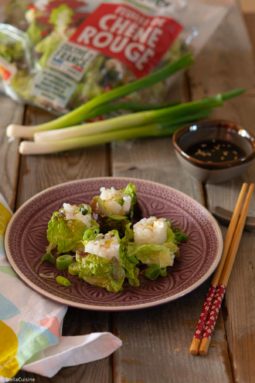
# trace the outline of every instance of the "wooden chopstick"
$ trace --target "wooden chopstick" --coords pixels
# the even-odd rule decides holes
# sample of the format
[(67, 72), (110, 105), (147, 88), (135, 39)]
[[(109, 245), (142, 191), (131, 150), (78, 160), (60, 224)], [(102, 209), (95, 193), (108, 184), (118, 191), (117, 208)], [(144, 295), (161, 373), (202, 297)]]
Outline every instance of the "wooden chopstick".
[(245, 196), (248, 188), (248, 184), (247, 183), (243, 183), (242, 187), (239, 194), (228, 228), (226, 234), (224, 242), (223, 254), (220, 262), (213, 277), (212, 281), (212, 285), (216, 287), (218, 285), (226, 260), (230, 247), (231, 243), (240, 215), (244, 201)]
[[(245, 204), (244, 200), (248, 186), (248, 184), (244, 182), (238, 197), (225, 238), (222, 258), (214, 275), (198, 321), (189, 351), (194, 355), (204, 355), (207, 353), (210, 342), (212, 332), (215, 326), (218, 314), (225, 292), (226, 285), (223, 285), (222, 276), (225, 275), (229, 278), (237, 251), (239, 245), (247, 214), (249, 204), (254, 187), (253, 183), (250, 185)], [(236, 240), (234, 248), (232, 244), (232, 240), (238, 227), (238, 243)], [(226, 268), (228, 263), (232, 267), (230, 268)], [(229, 259), (230, 255), (231, 253), (231, 262)]]
[(237, 223), (248, 186), (248, 184), (244, 183), (239, 194), (230, 222), (226, 235), (224, 243), (223, 253), (220, 262), (212, 280), (209, 290), (203, 305), (202, 309), (196, 328), (191, 344), (190, 349), (190, 353), (194, 355), (198, 354), (200, 343), (202, 338), (205, 325), (207, 317), (212, 305), (214, 296), (216, 292), (216, 288), (218, 284), (221, 273), (223, 269), (231, 242), (232, 235)]
[(233, 237), (226, 260), (220, 277), (215, 296), (213, 305), (210, 312), (210, 316), (207, 320), (204, 331), (202, 340), (199, 349), (199, 355), (206, 355), (210, 344), (212, 334), (214, 330), (218, 316), (219, 312), (229, 279), (234, 263), (244, 228), (250, 202), (254, 189), (254, 184), (250, 184), (244, 204), (235, 231), (234, 229)]

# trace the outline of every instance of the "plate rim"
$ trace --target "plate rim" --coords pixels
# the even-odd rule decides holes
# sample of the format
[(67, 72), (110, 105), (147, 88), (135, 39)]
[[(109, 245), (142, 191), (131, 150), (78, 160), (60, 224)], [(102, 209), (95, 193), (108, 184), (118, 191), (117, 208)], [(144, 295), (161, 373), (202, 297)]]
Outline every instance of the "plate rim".
[[(98, 177), (82, 178), (77, 180), (73, 180), (57, 184), (49, 187), (37, 193), (24, 202), (13, 214), (8, 224), (5, 232), (4, 245), (7, 259), (11, 266), (18, 276), (27, 286), (41, 295), (57, 303), (60, 303), (72, 307), (89, 310), (100, 311), (110, 311), (114, 312), (121, 311), (130, 311), (153, 307), (174, 301), (188, 294), (204, 283), (212, 274), (215, 270), (222, 256), (223, 244), (223, 239), (221, 230), (218, 223), (209, 210), (193, 198), (181, 191), (171, 186), (158, 182), (139, 178), (127, 177)], [(175, 294), (169, 297), (166, 297), (156, 301), (125, 306), (121, 305), (114, 306), (85, 304), (68, 300), (54, 295), (38, 286), (34, 283), (30, 281), (28, 277), (21, 272), (12, 255), (8, 244), (11, 228), (13, 223), (26, 207), (28, 205), (35, 199), (59, 187), (64, 187), (70, 184), (95, 181), (105, 181), (103, 180), (124, 181), (135, 182), (140, 181), (157, 186), (167, 188), (182, 196), (185, 200), (189, 200), (200, 208), (207, 216), (214, 228), (218, 243), (218, 251), (214, 260), (207, 271), (203, 276), (190, 286), (182, 291)]]

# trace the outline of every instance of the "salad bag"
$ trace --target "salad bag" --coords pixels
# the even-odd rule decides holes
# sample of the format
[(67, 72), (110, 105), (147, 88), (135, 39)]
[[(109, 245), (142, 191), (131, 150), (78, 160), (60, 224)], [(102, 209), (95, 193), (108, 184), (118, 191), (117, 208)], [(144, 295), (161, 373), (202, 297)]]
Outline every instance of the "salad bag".
[(5, 255), (4, 246), (4, 233), (8, 222), (11, 217), (11, 213), (1, 194), (0, 195), (0, 319), (0, 382), (4, 382), (14, 377), (21, 368), (26, 371), (49, 377), (54, 376), (62, 367), (73, 366), (97, 360), (106, 357), (116, 350), (122, 345), (121, 340), (109, 332), (95, 333), (77, 336), (62, 336), (62, 329), (63, 319), (67, 310), (66, 306), (54, 302), (45, 298), (26, 286), (17, 276), (9, 264)]
[[(184, 52), (191, 51), (196, 56), (225, 16), (229, 0), (213, 1), (215, 0), (94, 0), (5, 0), (0, 9), (0, 73), (2, 91), (14, 99), (20, 102), (33, 104), (59, 115), (78, 106), (97, 95), (146, 75), (181, 56)], [(166, 99), (170, 84), (168, 80), (157, 84), (148, 89), (137, 92), (127, 97), (135, 102), (160, 103)]]

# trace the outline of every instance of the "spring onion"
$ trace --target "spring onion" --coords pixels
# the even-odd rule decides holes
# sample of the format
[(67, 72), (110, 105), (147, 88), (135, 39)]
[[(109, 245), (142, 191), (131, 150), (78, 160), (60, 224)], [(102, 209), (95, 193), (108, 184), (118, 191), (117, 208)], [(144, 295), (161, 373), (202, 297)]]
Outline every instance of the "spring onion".
[(20, 154), (46, 154), (53, 153), (80, 148), (88, 147), (100, 144), (104, 144), (113, 141), (137, 138), (149, 136), (154, 136), (160, 135), (160, 125), (156, 124), (151, 125), (147, 125), (142, 127), (138, 127), (117, 131), (113, 133), (109, 132), (101, 134), (94, 135), (75, 138), (66, 140), (51, 142), (22, 141), (20, 144), (19, 149)]
[(66, 278), (62, 276), (57, 276), (55, 279), (58, 284), (62, 286), (67, 287), (71, 286), (71, 282)]
[(46, 132), (36, 133), (36, 141), (25, 141), (21, 142), (19, 150), (21, 154), (43, 154), (52, 153), (97, 145), (119, 140), (156, 136), (162, 136), (171, 135), (174, 130), (185, 123), (191, 122), (208, 116), (214, 107), (222, 105), (224, 101), (243, 93), (244, 89), (234, 89), (232, 91), (195, 101), (157, 110), (141, 112), (114, 118), (110, 120), (93, 123), (82, 126), (65, 129)]
[[(116, 102), (112, 104), (110, 104), (106, 106), (104, 105), (106, 115), (107, 114), (118, 111), (141, 112), (140, 111), (159, 109), (165, 108), (170, 106), (174, 106), (181, 103), (179, 102), (181, 101), (175, 101), (165, 104), (144, 104), (127, 101), (128, 102)], [(94, 112), (93, 113), (97, 112), (98, 109), (99, 111), (99, 107), (92, 111)]]
[(68, 267), (68, 273), (72, 275), (78, 275), (79, 273), (79, 264), (76, 262), (71, 263)]
[[(143, 111), (153, 109), (162, 109), (168, 106), (170, 107), (181, 103), (176, 101), (169, 103), (166, 105), (158, 104), (160, 105), (142, 104), (138, 103), (136, 104), (132, 102), (124, 102), (112, 103), (108, 105), (103, 105), (96, 108), (87, 114), (87, 120), (91, 120), (95, 118), (101, 116), (105, 116), (117, 112), (124, 112), (122, 111), (134, 112)], [(13, 124), (7, 128), (7, 136), (13, 138), (15, 137), (32, 138), (34, 134), (34, 127), (28, 126), (24, 126)]]
[(149, 75), (125, 85), (116, 88), (108, 92), (98, 96), (89, 101), (85, 104), (62, 116), (52, 121), (34, 126), (25, 126), (12, 124), (7, 127), (7, 137), (32, 137), (35, 132), (62, 128), (75, 125), (87, 120), (89, 113), (99, 106), (106, 105), (113, 101), (129, 94), (151, 86), (165, 79), (181, 70), (186, 68), (193, 63), (193, 55), (190, 53), (184, 55), (179, 59), (154, 72)]
[[(22, 141), (19, 147), (20, 154), (46, 154), (53, 153), (80, 148), (90, 147), (91, 146), (108, 143), (114, 141), (132, 139), (146, 137), (160, 137), (169, 136), (179, 127), (184, 124), (182, 122), (173, 124), (165, 123), (156, 123), (143, 126), (125, 129), (87, 136), (79, 137), (60, 141), (48, 142)], [(189, 122), (207, 117), (211, 110), (207, 110), (193, 115), (193, 118), (189, 117)]]
[(56, 259), (56, 268), (61, 271), (64, 270), (68, 269), (69, 265), (73, 262), (73, 258), (72, 256), (68, 254), (63, 254), (65, 255), (58, 256)]
[(188, 122), (192, 119), (192, 115), (195, 113), (222, 105), (224, 100), (239, 94), (240, 89), (195, 101), (181, 104), (158, 110), (145, 111), (112, 118), (107, 120), (84, 124), (79, 126), (45, 132), (35, 133), (34, 137), (35, 141), (54, 141), (72, 139), (86, 135), (87, 136), (122, 129), (132, 128), (136, 126), (141, 126), (154, 123), (161, 123), (167, 120), (169, 124), (184, 123)]
[(115, 112), (127, 111), (130, 112), (138, 112), (148, 110), (156, 109), (160, 109), (180, 104), (180, 101), (176, 101), (166, 104), (141, 104), (128, 101), (126, 102), (118, 102), (112, 103), (105, 105), (105, 104), (94, 109), (88, 114), (86, 120), (93, 119), (99, 116), (108, 115)]
[(91, 123), (88, 123), (74, 127), (70, 127), (67, 129), (62, 129), (45, 132), (39, 132), (34, 134), (35, 141), (48, 141), (65, 140), (71, 138), (73, 139), (77, 137), (92, 135), (109, 131), (130, 128), (137, 126), (141, 126), (152, 123), (163, 122), (167, 119), (171, 124), (178, 123), (180, 118), (182, 122), (188, 122), (193, 113), (222, 105), (223, 103), (222, 95), (216, 95), (216, 96), (196, 101), (185, 103), (175, 106), (158, 110), (146, 111), (120, 116), (103, 121), (99, 121)]
[(50, 262), (48, 263), (55, 264), (56, 262), (56, 258), (49, 252), (47, 253), (46, 253), (42, 256), (41, 261), (42, 262)]

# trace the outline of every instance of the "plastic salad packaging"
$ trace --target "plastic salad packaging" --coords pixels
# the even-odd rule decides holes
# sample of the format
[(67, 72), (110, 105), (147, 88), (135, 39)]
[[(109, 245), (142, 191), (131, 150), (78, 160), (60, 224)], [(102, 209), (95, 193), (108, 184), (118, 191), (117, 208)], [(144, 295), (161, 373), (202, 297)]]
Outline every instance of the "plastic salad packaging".
[[(226, 14), (226, 1), (221, 2), (198, 0), (86, 0), (9, 0), (2, 6), (2, 19), (0, 25), (0, 66), (1, 88), (8, 95), (19, 102), (32, 104), (59, 114), (64, 113), (78, 106), (97, 95), (141, 77), (179, 57), (191, 49), (195, 56), (206, 43)], [(157, 84), (150, 88), (133, 94), (129, 97), (132, 101), (155, 104), (164, 102), (169, 90), (168, 81)]]

